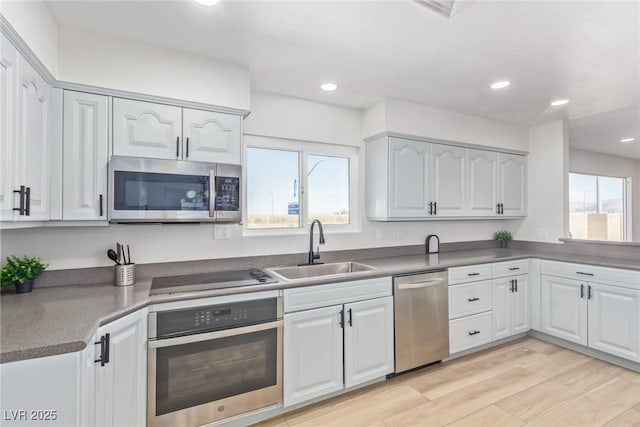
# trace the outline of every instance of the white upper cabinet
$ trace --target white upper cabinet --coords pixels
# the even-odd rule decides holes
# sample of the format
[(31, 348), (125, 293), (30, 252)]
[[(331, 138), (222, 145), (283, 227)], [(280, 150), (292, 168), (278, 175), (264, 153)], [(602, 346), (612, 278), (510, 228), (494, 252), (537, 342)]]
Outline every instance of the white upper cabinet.
[(472, 149), (467, 149), (467, 155), (468, 193), (468, 205), (467, 216), (493, 216), (497, 215), (498, 166), (498, 153), (484, 150)]
[(70, 91), (64, 91), (63, 136), (63, 220), (106, 220), (107, 172), (108, 150), (108, 97), (104, 96)]
[(432, 201), (433, 203), (431, 211), (433, 215), (440, 216), (465, 216), (466, 212), (466, 197), (465, 163), (466, 149), (460, 147), (436, 144), (432, 144), (431, 150), (432, 168)]
[(49, 220), (49, 159), (48, 155), (49, 139), (49, 115), (51, 88), (27, 61), (22, 56), (18, 54), (17, 99), (17, 128), (15, 150), (16, 186), (26, 186), (25, 203), (26, 214), (15, 216), (15, 220), (40, 221)]
[(413, 220), (476, 217), (492, 218), (502, 216), (516, 217), (526, 215), (526, 156), (500, 153), (481, 149), (472, 149), (453, 145), (385, 136), (368, 142), (366, 148), (366, 197), (367, 217), (372, 220)]
[(164, 159), (173, 159), (218, 163), (241, 164), (241, 156), (242, 118), (237, 115), (200, 110), (189, 109), (173, 106), (125, 99), (115, 98), (113, 102), (113, 154), (117, 155)]
[(431, 144), (419, 141), (415, 141), (396, 138), (389, 138), (389, 203), (389, 216), (395, 218), (420, 218), (428, 215), (428, 206), (430, 202), (431, 176), (430, 166), (431, 162)]
[(184, 153), (183, 158), (187, 160), (222, 163), (241, 164), (241, 127), (242, 121), (240, 116), (200, 110), (183, 109), (183, 139)]
[(167, 159), (182, 159), (181, 137), (182, 115), (182, 109), (178, 107), (126, 99), (114, 98), (113, 103), (113, 155)]
[(14, 159), (16, 123), (16, 116), (17, 62), (18, 54), (16, 49), (4, 35), (0, 34), (0, 221), (8, 221), (13, 220), (15, 215), (13, 210), (15, 197), (13, 192), (15, 188), (15, 164)]
[(500, 203), (500, 215), (505, 216), (526, 216), (526, 179), (527, 175), (526, 170), (526, 156), (500, 153), (498, 155), (499, 180), (498, 193), (498, 203)]

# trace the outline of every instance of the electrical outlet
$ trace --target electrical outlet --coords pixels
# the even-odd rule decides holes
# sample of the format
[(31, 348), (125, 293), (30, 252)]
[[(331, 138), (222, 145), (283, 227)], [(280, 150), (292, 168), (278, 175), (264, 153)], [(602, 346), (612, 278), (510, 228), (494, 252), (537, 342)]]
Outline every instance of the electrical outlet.
[(542, 240), (547, 240), (547, 230), (543, 228), (538, 228), (536, 231), (536, 238)]
[(230, 240), (229, 227), (225, 225), (220, 225), (216, 224), (215, 226), (214, 224), (214, 239), (219, 240)]
[(401, 238), (402, 234), (400, 228), (394, 227), (392, 230), (392, 235), (394, 239), (398, 239)]

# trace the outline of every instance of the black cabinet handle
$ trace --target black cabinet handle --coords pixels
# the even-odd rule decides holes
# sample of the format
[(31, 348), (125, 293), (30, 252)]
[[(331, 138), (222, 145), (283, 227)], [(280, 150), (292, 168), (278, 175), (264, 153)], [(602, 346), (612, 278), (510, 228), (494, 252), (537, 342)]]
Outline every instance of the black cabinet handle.
[(518, 292), (518, 279), (514, 279), (515, 292)]
[(481, 299), (477, 297), (471, 297), (473, 298), (468, 298), (468, 302), (473, 302), (478, 301)]
[(21, 185), (19, 190), (14, 190), (13, 193), (18, 193), (20, 198), (19, 204), (19, 208), (13, 208), (13, 211), (18, 211), (21, 216), (25, 214), (25, 192), (26, 187), (22, 185)]
[(434, 202), (434, 215), (437, 215), (437, 202)]
[(514, 292), (514, 280), (510, 280), (510, 282), (509, 282), (511, 286), (510, 287), (510, 291), (513, 292)]
[(31, 188), (30, 187), (26, 187), (25, 196), (25, 214), (26, 216), (30, 216), (30, 202), (31, 194), (30, 196), (31, 190)]
[(433, 213), (433, 202), (429, 202), (429, 215), (432, 215)]
[(181, 138), (177, 137), (176, 140), (176, 158), (179, 158), (179, 139)]
[(100, 194), (99, 197), (99, 215), (101, 218), (104, 214), (103, 209), (103, 194)]
[(186, 140), (186, 158), (190, 157), (189, 156), (189, 137), (187, 137)]
[(500, 203), (496, 204), (496, 213), (499, 214), (500, 214), (500, 204), (498, 204)]
[(339, 313), (339, 324), (340, 328), (344, 328), (344, 310), (341, 310)]
[(349, 326), (352, 326), (353, 324), (352, 309), (349, 309), (348, 312), (349, 317), (348, 318), (348, 322)]
[(584, 298), (584, 286), (582, 283), (580, 286), (580, 298)]
[(590, 273), (583, 272), (577, 271), (576, 274), (588, 276), (594, 276), (594, 274)]
[(502, 203), (500, 203), (500, 214), (503, 215), (504, 213), (504, 204)]
[(588, 299), (590, 300), (592, 297), (592, 289), (591, 285), (588, 285), (588, 289), (587, 298)]
[(481, 331), (475, 330), (473, 331), (468, 332), (468, 335), (471, 336), (481, 333), (479, 332)]
[(511, 271), (515, 271), (520, 269), (520, 267), (510, 267), (509, 270)]
[(95, 364), (99, 362), (102, 367), (109, 362), (110, 333), (108, 333), (100, 337), (100, 341), (94, 343), (96, 344), (100, 344), (101, 348), (100, 357), (94, 361)]
[(472, 273), (468, 273), (468, 276), (477, 276), (481, 274), (477, 272), (476, 272)]

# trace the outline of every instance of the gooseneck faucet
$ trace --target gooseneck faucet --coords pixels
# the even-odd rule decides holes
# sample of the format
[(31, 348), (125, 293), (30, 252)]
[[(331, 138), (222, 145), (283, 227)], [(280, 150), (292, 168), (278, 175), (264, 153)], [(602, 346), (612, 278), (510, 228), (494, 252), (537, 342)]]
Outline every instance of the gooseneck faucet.
[(313, 246), (314, 234), (314, 226), (317, 224), (319, 228), (319, 244), (325, 244), (325, 240), (324, 236), (322, 223), (316, 218), (311, 224), (310, 229), (310, 249), (308, 255), (308, 265), (318, 264), (322, 264), (314, 262), (316, 259), (320, 259), (319, 246), (317, 248), (317, 252), (314, 252)]

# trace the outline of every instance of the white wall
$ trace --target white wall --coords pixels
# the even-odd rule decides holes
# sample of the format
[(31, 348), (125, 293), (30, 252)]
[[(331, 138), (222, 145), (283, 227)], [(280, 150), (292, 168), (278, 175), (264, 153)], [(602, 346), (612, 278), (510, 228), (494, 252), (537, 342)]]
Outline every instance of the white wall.
[(561, 120), (551, 122), (532, 127), (529, 132), (528, 181), (528, 214), (525, 219), (512, 222), (508, 225), (515, 233), (514, 238), (519, 240), (542, 241), (557, 243), (560, 237), (565, 237), (565, 226), (568, 209), (566, 197), (568, 162), (568, 148), (567, 125)]
[[(308, 249), (308, 235), (304, 233), (280, 236), (243, 236), (239, 225), (229, 225), (231, 240), (214, 240), (214, 225), (113, 225), (108, 227), (48, 228), (0, 231), (2, 253), (23, 253), (39, 256), (51, 263), (50, 269), (71, 268), (110, 265), (105, 252), (118, 241), (130, 243), (135, 263), (143, 263), (287, 253), (305, 253)], [(245, 122), (246, 133), (271, 137), (294, 138), (310, 141), (338, 142), (353, 146), (362, 145), (362, 111), (273, 94), (254, 92), (252, 96), (251, 113)], [(362, 157), (358, 187), (361, 231), (352, 233), (327, 233), (327, 243), (320, 251), (419, 244), (423, 244), (426, 236), (433, 233), (438, 234), (443, 242), (491, 239), (493, 232), (506, 226), (507, 220), (440, 221), (399, 223), (368, 222), (364, 218), (364, 159)]]
[(0, 11), (36, 55), (52, 74), (56, 77), (58, 70), (58, 27), (44, 2), (39, 0), (34, 0), (30, 1), (0, 1)]
[(61, 26), (59, 32), (58, 80), (198, 102), (245, 110), (250, 109), (250, 78), (248, 66), (218, 61), (201, 56), (142, 43), (127, 41), (77, 29)]
[(619, 177), (631, 177), (632, 185), (632, 221), (633, 241), (640, 242), (640, 160), (620, 157), (584, 150), (571, 148), (569, 151), (569, 171), (580, 173)]
[(384, 125), (383, 130), (407, 134), (480, 145), (502, 149), (529, 151), (529, 136), (527, 127), (510, 124), (427, 106), (393, 98), (385, 98), (383, 105), (375, 104), (365, 114), (364, 138), (374, 135), (380, 131), (379, 118), (384, 115)]

